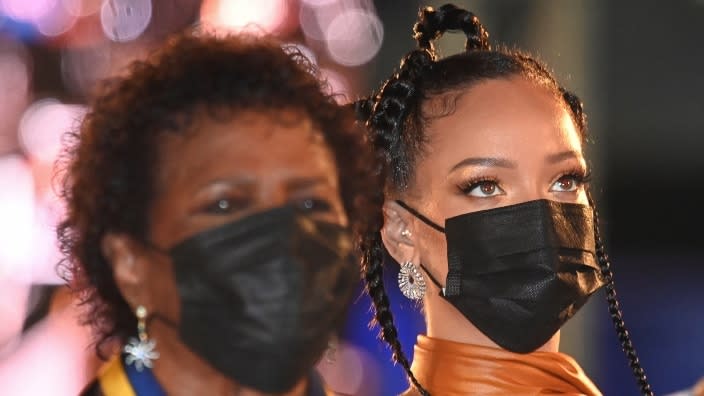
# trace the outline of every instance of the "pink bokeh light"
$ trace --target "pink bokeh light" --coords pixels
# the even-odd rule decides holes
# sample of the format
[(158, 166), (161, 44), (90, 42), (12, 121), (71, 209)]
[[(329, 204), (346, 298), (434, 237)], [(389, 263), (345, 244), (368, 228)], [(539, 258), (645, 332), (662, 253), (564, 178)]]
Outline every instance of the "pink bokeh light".
[(384, 34), (383, 26), (377, 15), (371, 11), (359, 9), (350, 9), (337, 14), (327, 27), (325, 31), (325, 41), (328, 53), (335, 62), (345, 66), (357, 66), (365, 64), (375, 57), (382, 45)]
[(78, 17), (83, 17), (91, 15), (97, 13), (101, 8), (103, 1), (101, 0), (60, 0), (64, 8), (72, 15)]
[(217, 31), (247, 31), (253, 33), (273, 33), (283, 25), (287, 18), (289, 11), (288, 0), (260, 0), (256, 1), (246, 0), (205, 0), (201, 8), (201, 22), (206, 26)]
[(5, 14), (9, 17), (15, 20), (29, 22), (34, 22), (44, 17), (53, 9), (57, 2), (57, 0), (0, 0), (0, 4)]
[(40, 17), (36, 19), (34, 23), (41, 34), (48, 37), (55, 37), (67, 32), (74, 26), (78, 18), (67, 10), (63, 2), (55, 2), (50, 10)]
[(16, 46), (18, 48), (12, 48), (0, 49), (0, 135), (14, 132), (19, 115), (26, 104), (30, 82), (30, 71), (26, 56), (24, 56), (24, 47)]
[(146, 30), (150, 23), (152, 18), (152, 4), (151, 0), (106, 0), (103, 4), (100, 13), (101, 26), (106, 37), (111, 40), (117, 42), (126, 42), (135, 40)]
[(10, 278), (17, 279), (27, 282), (31, 281), (31, 260), (35, 251), (35, 215), (34, 182), (31, 170), (27, 162), (22, 158), (16, 155), (0, 157), (0, 220), (0, 273), (0, 280)]
[(87, 366), (92, 352), (89, 346), (91, 339), (89, 328), (79, 325), (77, 319), (78, 310), (74, 305), (49, 315), (24, 336), (14, 352), (0, 361), (0, 387), (3, 395), (22, 396), (50, 395), (55, 396), (73, 396), (79, 393), (81, 389), (88, 381), (89, 370)]
[(330, 69), (324, 68), (320, 70), (321, 77), (327, 84), (328, 94), (333, 95), (336, 101), (341, 104), (347, 103), (350, 95), (350, 84), (346, 77), (342, 74)]
[(75, 130), (78, 126), (86, 111), (84, 106), (63, 104), (52, 98), (48, 98), (33, 103), (24, 113), (21, 119), (18, 131), (19, 141), (22, 147), (34, 160), (46, 163), (53, 163), (62, 149), (62, 139), (67, 132)]

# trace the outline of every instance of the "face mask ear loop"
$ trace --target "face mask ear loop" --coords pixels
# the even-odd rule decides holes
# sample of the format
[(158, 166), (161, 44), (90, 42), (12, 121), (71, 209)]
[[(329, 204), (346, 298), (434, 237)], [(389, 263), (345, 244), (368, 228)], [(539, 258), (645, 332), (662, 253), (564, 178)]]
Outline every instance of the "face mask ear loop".
[[(440, 226), (416, 210), (408, 205), (404, 202), (400, 200), (394, 201), (417, 218), (432, 228), (442, 233), (446, 233), (445, 232), (444, 228)], [(445, 289), (430, 272), (423, 264), (418, 264), (428, 276), (431, 281), (441, 290), (440, 295), (443, 296), (445, 295)]]
[(439, 296), (445, 296), (445, 289), (430, 272), (423, 264), (419, 264), (419, 265), (428, 276), (432, 283), (436, 285), (441, 291), (439, 294), (441, 295)]
[(404, 202), (400, 200), (395, 200), (395, 202), (405, 209), (410, 213), (423, 222), (432, 228), (442, 233), (446, 233), (445, 232), (444, 228), (440, 226), (416, 210), (408, 205)]

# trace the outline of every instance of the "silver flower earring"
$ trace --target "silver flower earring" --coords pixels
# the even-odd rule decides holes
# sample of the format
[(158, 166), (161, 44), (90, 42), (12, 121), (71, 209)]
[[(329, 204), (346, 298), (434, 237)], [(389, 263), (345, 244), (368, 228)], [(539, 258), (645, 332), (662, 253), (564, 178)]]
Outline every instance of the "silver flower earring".
[(426, 290), (426, 283), (422, 273), (417, 266), (410, 261), (408, 261), (402, 264), (398, 276), (398, 281), (399, 287), (404, 296), (412, 300), (420, 300), (425, 296)]
[(146, 308), (140, 305), (136, 308), (135, 312), (138, 322), (137, 326), (138, 332), (138, 338), (131, 337), (123, 349), (127, 356), (125, 360), (127, 364), (134, 364), (137, 371), (142, 372), (144, 367), (153, 368), (153, 361), (159, 358), (160, 354), (155, 349), (156, 345), (156, 341), (149, 338), (146, 329), (146, 322), (148, 314)]

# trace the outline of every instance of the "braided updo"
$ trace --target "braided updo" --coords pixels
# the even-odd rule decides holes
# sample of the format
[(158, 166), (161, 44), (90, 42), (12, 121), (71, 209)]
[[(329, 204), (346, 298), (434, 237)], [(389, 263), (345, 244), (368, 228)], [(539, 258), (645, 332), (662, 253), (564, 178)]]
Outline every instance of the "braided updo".
[[(554, 93), (557, 100), (562, 101), (570, 113), (583, 141), (586, 140), (586, 119), (580, 99), (559, 85), (546, 66), (531, 56), (515, 50), (490, 48), (488, 33), (474, 14), (450, 4), (438, 8), (426, 7), (420, 10), (413, 32), (418, 46), (404, 56), (397, 71), (388, 79), (374, 95), (357, 101), (354, 106), (359, 120), (366, 123), (375, 152), (382, 159), (383, 169), (379, 170), (386, 180), (386, 189), (389, 194), (407, 190), (412, 183), (416, 162), (427, 141), (426, 129), (432, 119), (451, 114), (455, 96), (482, 81), (520, 76), (548, 89)], [(409, 362), (402, 350), (383, 282), (383, 265), (385, 253), (380, 231), (383, 224), (383, 215), (380, 210), (363, 239), (363, 268), (366, 288), (374, 304), (376, 323), (381, 327), (380, 336), (391, 346), (394, 361), (402, 365), (412, 383), (422, 395), (429, 395), (412, 373)], [(610, 264), (597, 227), (595, 227), (597, 246), (596, 251), (602, 274), (606, 282), (606, 293), (610, 313), (622, 346), (643, 395), (653, 395), (624, 323), (617, 298)], [(465, 51), (439, 60), (433, 42), (448, 31), (460, 31), (466, 35)], [(590, 206), (595, 207), (589, 194)], [(432, 99), (433, 106), (427, 106)]]

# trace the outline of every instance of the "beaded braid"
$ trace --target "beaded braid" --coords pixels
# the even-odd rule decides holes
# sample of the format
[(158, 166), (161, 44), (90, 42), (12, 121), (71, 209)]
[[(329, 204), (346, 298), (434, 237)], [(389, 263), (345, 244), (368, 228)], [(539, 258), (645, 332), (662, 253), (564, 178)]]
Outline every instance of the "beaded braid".
[(644, 370), (641, 365), (629, 333), (626, 327), (616, 292), (614, 278), (609, 258), (600, 234), (599, 216), (591, 194), (588, 190), (587, 195), (589, 203), (593, 210), (594, 216), (594, 228), (596, 247), (596, 255), (605, 283), (606, 297), (610, 314), (620, 342), (623, 350), (629, 362), (629, 365), (640, 389), (642, 395), (647, 396), (653, 396), (654, 394), (648, 381)]

